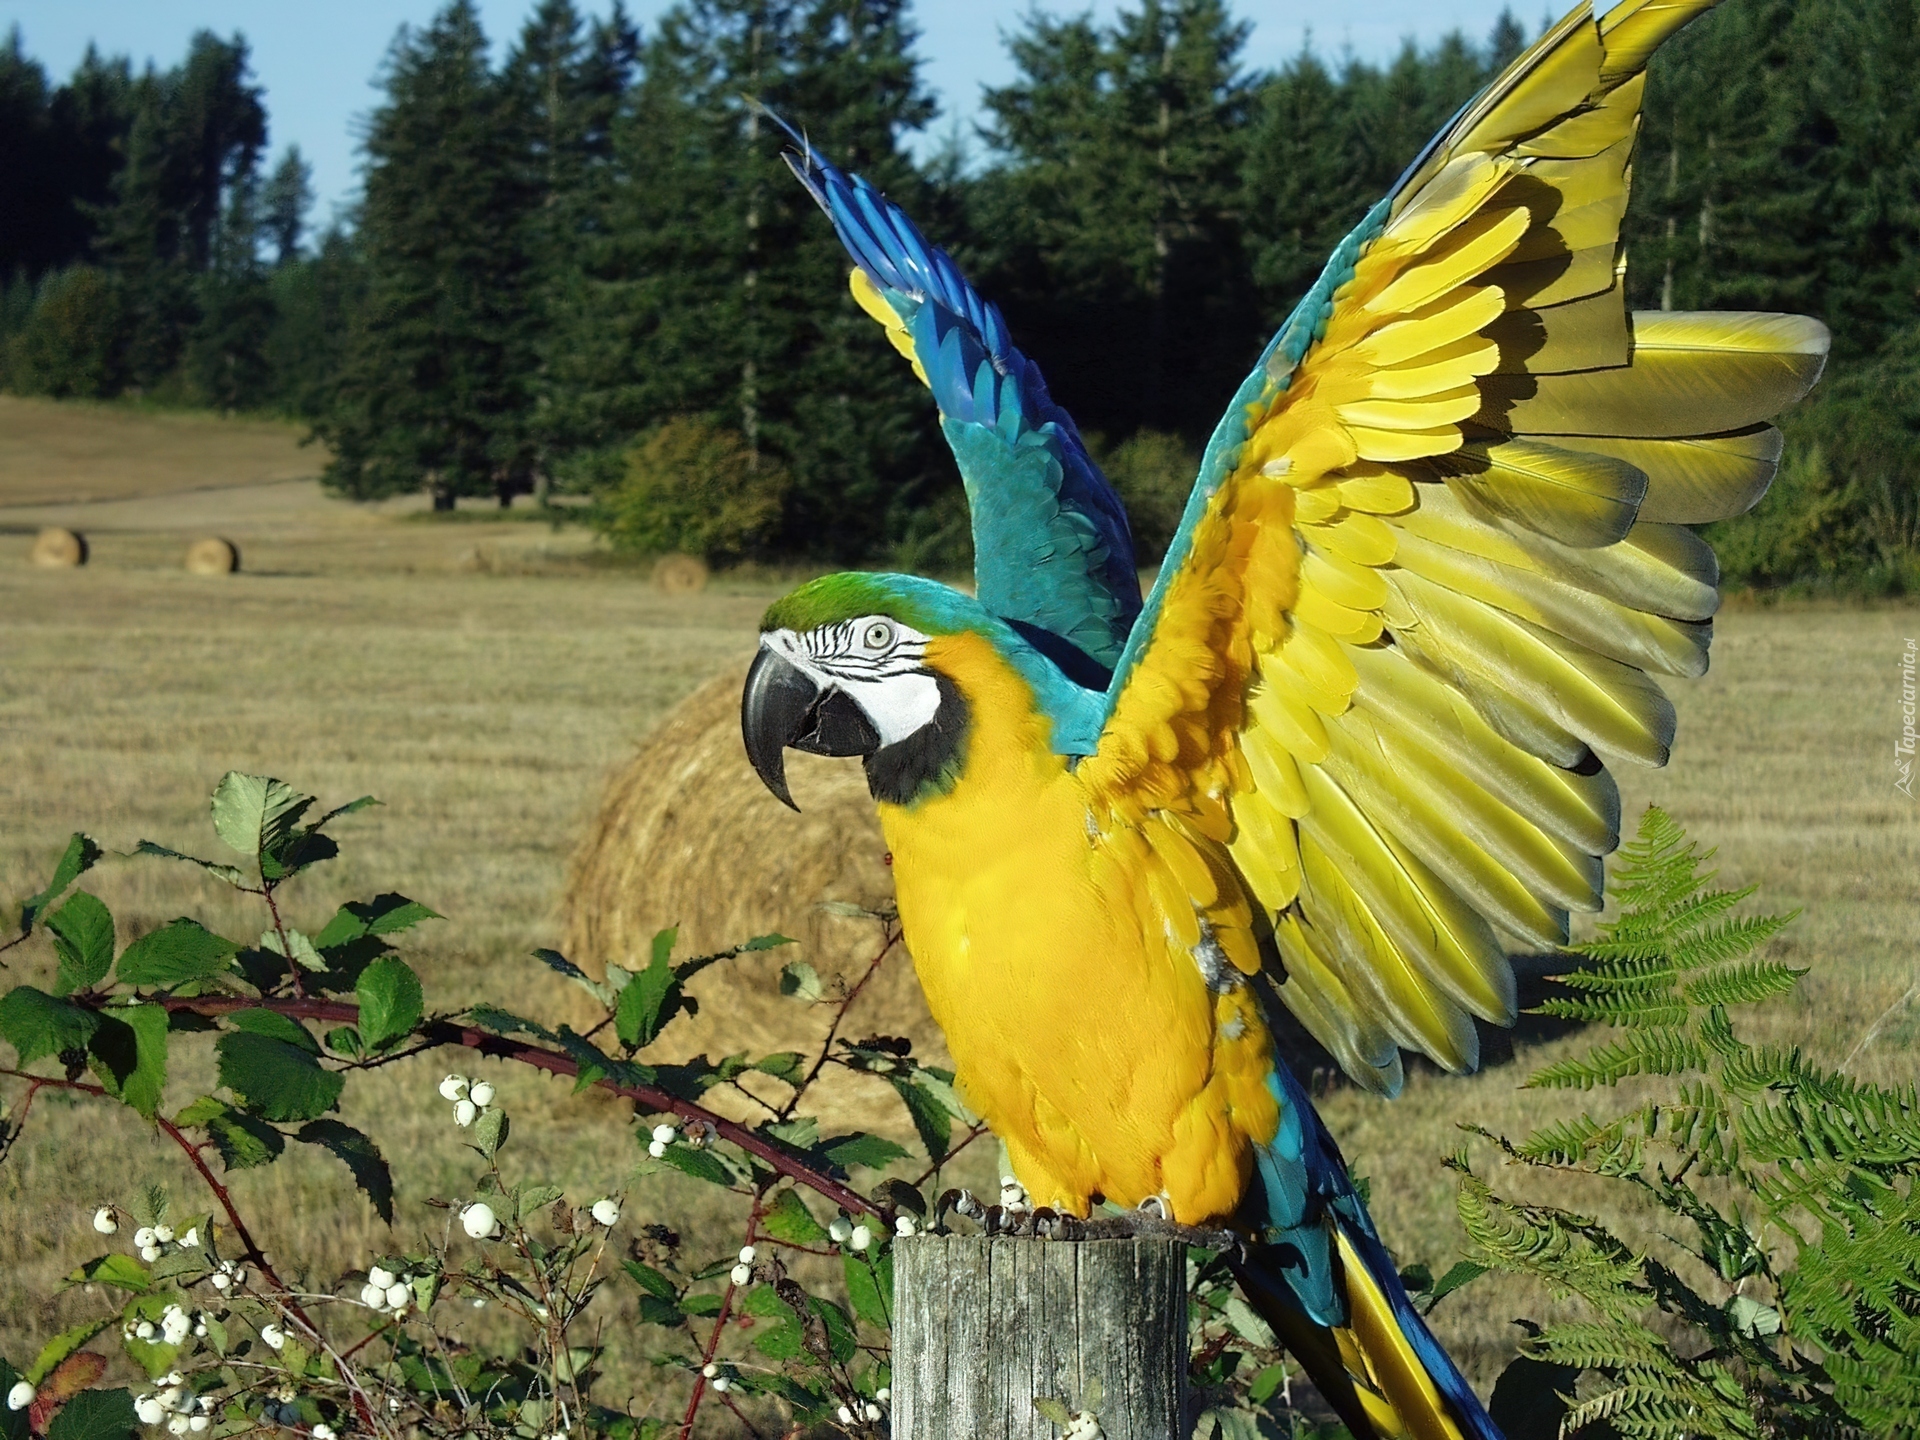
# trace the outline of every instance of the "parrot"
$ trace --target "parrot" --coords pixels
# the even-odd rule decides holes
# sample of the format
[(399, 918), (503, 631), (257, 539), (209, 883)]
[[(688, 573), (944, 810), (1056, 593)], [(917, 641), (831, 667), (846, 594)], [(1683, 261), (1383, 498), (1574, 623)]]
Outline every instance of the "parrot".
[(1598, 18), (1583, 0), (1460, 110), (1342, 242), (1226, 404), (1157, 577), (1143, 596), (1125, 509), (1002, 317), (895, 204), (794, 136), (785, 160), (829, 218), (851, 261), (851, 293), (931, 392), (971, 508), (974, 592), (906, 574), (838, 573), (808, 581), (767, 609), (741, 702), (746, 756), (772, 794), (791, 806), (784, 751), (861, 759), (891, 857), (902, 934), (966, 1100), (989, 1124), (1032, 1203), (1081, 1217), (1104, 1205), (1243, 1234), (1237, 1280), (1351, 1431), (1364, 1440), (1495, 1440), (1500, 1431), (1411, 1301), (1333, 1138), (1275, 1047), (1271, 1019), (1283, 1005), (1358, 1085), (1391, 1097), (1410, 1050), (1455, 1073), (1478, 1065), (1478, 1021), (1510, 1026), (1517, 1000), (1508, 948), (1565, 945), (1571, 914), (1601, 908), (1604, 858), (1621, 838), (1616, 768), (1666, 763), (1676, 717), (1657, 677), (1703, 674), (1719, 590), (1716, 558), (1691, 527), (1746, 511), (1768, 487), (1782, 452), (1774, 417), (1810, 390), (1826, 362), (1828, 331), (1811, 317), (1747, 312), (1630, 312), (1622, 234), (1649, 56), (1715, 0), (1625, 0)]

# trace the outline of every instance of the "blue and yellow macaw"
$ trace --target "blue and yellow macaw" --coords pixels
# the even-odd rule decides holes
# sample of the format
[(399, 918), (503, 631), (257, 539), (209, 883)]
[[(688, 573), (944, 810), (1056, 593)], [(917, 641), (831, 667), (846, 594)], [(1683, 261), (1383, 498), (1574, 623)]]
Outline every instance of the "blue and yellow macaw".
[(1084, 1215), (1095, 1203), (1154, 1204), (1180, 1223), (1236, 1225), (1257, 1240), (1241, 1281), (1357, 1436), (1490, 1440), (1496, 1428), (1410, 1303), (1331, 1137), (1275, 1052), (1260, 995), (1276, 995), (1359, 1083), (1391, 1095), (1409, 1048), (1458, 1073), (1477, 1065), (1475, 1019), (1511, 1023), (1515, 985), (1500, 935), (1540, 948), (1566, 941), (1569, 911), (1597, 911), (1620, 814), (1609, 764), (1665, 762), (1675, 717), (1654, 677), (1704, 671), (1718, 567), (1689, 525), (1743, 512), (1766, 489), (1781, 449), (1770, 418), (1808, 391), (1823, 367), (1828, 335), (1813, 319), (1753, 313), (1628, 313), (1620, 235), (1648, 55), (1713, 0), (1626, 0), (1598, 22), (1582, 2), (1452, 121), (1344, 242), (1232, 399), (1208, 446), (1180, 528), (1143, 604), (1124, 510), (1000, 317), (898, 209), (803, 145), (789, 158), (853, 257), (852, 291), (933, 392), (972, 507), (977, 595), (906, 575), (836, 574), (808, 583), (770, 608), (742, 705), (751, 762), (784, 800), (783, 748), (862, 758), (892, 856), (904, 934), (968, 1100), (990, 1123), (1033, 1202)]

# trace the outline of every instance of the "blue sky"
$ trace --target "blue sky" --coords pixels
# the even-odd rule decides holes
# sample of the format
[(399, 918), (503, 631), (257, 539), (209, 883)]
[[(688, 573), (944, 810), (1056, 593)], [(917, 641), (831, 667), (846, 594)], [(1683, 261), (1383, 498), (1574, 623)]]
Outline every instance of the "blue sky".
[[(372, 82), (399, 25), (424, 23), (444, 0), (56, 0), (0, 0), (0, 27), (20, 26), (26, 49), (60, 79), (72, 70), (90, 41), (107, 54), (130, 54), (137, 65), (176, 63), (194, 29), (244, 33), (251, 45), (255, 76), (266, 92), (273, 152), (296, 142), (313, 165), (319, 201), (313, 218), (320, 224), (357, 188), (357, 125), (378, 100)], [(1254, 25), (1244, 58), (1251, 69), (1276, 66), (1307, 42), (1330, 59), (1348, 52), (1367, 60), (1387, 59), (1408, 35), (1426, 43), (1455, 28), (1483, 39), (1508, 0), (1244, 0), (1235, 9)], [(922, 0), (917, 9), (926, 77), (943, 105), (935, 132), (976, 116), (980, 87), (1007, 82), (1013, 74), (1000, 38), (1032, 8), (1029, 0)], [(499, 54), (531, 8), (532, 0), (477, 0), (488, 32)], [(1116, 0), (1045, 5), (1039, 8), (1056, 13), (1115, 13)], [(629, 12), (645, 27), (667, 7), (668, 0), (628, 0)], [(1515, 0), (1514, 11), (1531, 32), (1544, 19), (1539, 0)], [(604, 13), (608, 0), (579, 0), (583, 11)]]

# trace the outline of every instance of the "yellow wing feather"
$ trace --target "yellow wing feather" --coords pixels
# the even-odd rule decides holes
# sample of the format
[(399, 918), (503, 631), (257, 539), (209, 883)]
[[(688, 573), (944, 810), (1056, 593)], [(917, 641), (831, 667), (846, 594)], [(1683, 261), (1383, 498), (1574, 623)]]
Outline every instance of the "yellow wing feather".
[(1495, 929), (1533, 945), (1563, 943), (1569, 912), (1599, 908), (1602, 857), (1618, 842), (1620, 800), (1604, 763), (1663, 764), (1673, 737), (1673, 709), (1650, 675), (1702, 672), (1719, 577), (1710, 550), (1684, 527), (1750, 507), (1778, 465), (1779, 435), (1766, 422), (1815, 383), (1827, 351), (1824, 327), (1793, 315), (1627, 313), (1621, 238), (1647, 58), (1665, 37), (1713, 0), (1626, 0), (1600, 23), (1582, 3), (1466, 109), (1387, 208), (1384, 228), (1360, 250), (1314, 345), (1250, 407), (1245, 442), (1196, 521), (1185, 556), (1163, 580), (1150, 638), (1120, 691), (1098, 752), (1080, 765), (1101, 825), (1147, 830), (1158, 885), (1216, 898), (1234, 889), (1188, 836), (1219, 834), (1279, 953), (1282, 997), (1352, 1075), (1385, 1091), (1399, 1085), (1401, 1046), (1459, 1070), (1477, 1062), (1473, 1017), (1510, 1022), (1514, 982)]

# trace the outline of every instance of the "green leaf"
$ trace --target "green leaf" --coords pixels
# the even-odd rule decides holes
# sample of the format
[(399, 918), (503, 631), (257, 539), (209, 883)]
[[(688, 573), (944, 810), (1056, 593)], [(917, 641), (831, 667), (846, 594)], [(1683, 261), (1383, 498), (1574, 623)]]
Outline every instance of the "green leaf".
[(722, 1297), (718, 1294), (708, 1293), (688, 1294), (682, 1301), (682, 1308), (689, 1314), (697, 1316), (708, 1316), (718, 1314), (722, 1304)]
[(267, 1119), (280, 1122), (301, 1121), (317, 1118), (336, 1106), (344, 1085), (344, 1076), (324, 1070), (308, 1050), (267, 1034), (239, 1030), (221, 1035), (216, 1044), (220, 1083), (233, 1092), (247, 1109)]
[(828, 1232), (814, 1217), (795, 1190), (783, 1186), (768, 1202), (761, 1221), (762, 1227), (774, 1238), (801, 1245), (815, 1244), (829, 1239)]
[(382, 936), (401, 932), (427, 920), (446, 918), (426, 905), (390, 891), (380, 895), (370, 902), (353, 902), (344, 907), (364, 924), (364, 934)]
[(905, 1104), (915, 1128), (931, 1162), (936, 1165), (943, 1162), (949, 1151), (952, 1119), (943, 1103), (933, 1093), (911, 1077), (891, 1076), (891, 1083)]
[(104, 853), (94, 841), (83, 833), (75, 832), (71, 837), (46, 888), (23, 904), (18, 933), (26, 936), (51, 903), (55, 900), (82, 874), (93, 866)]
[(295, 1135), (296, 1140), (326, 1149), (347, 1166), (358, 1189), (365, 1194), (383, 1221), (389, 1225), (393, 1223), (393, 1182), (389, 1168), (373, 1139), (351, 1126), (334, 1119), (318, 1119), (305, 1124)]
[[(678, 1009), (679, 983), (669, 960), (673, 931), (664, 931), (655, 938), (653, 959), (647, 969), (637, 972), (619, 995), (615, 1015), (615, 1029), (621, 1044), (631, 1051), (649, 1045)], [(663, 954), (662, 937), (667, 937)]]
[(682, 1324), (686, 1314), (676, 1302), (643, 1293), (638, 1299), (637, 1307), (639, 1318), (643, 1322), (672, 1328)]
[(165, 1009), (157, 1005), (127, 1005), (99, 1011), (99, 1025), (88, 1041), (89, 1064), (108, 1091), (151, 1121), (162, 1099), (167, 1075), (169, 1018)]
[(339, 1026), (328, 1031), (323, 1038), (325, 1050), (354, 1059), (362, 1058), (366, 1053), (366, 1048), (357, 1030), (348, 1026)]
[(536, 1022), (489, 1005), (475, 1005), (465, 1013), (474, 1024), (497, 1035), (510, 1036), (520, 1032), (552, 1043), (558, 1043), (559, 1037), (555, 1032)]
[(510, 1128), (506, 1113), (503, 1109), (491, 1108), (482, 1112), (473, 1128), (473, 1143), (482, 1155), (490, 1159), (495, 1156), (508, 1137)]
[(107, 906), (89, 892), (78, 891), (48, 918), (47, 927), (53, 934), (60, 965), (54, 993), (65, 996), (78, 989), (90, 988), (104, 978), (112, 967), (115, 937), (113, 918)]
[(372, 962), (361, 974), (354, 989), (360, 1006), (360, 1033), (363, 1042), (369, 1050), (378, 1050), (411, 1032), (423, 1016), (424, 998), (420, 981), (410, 966), (394, 956), (384, 956)]
[(805, 1071), (805, 1057), (798, 1052), (789, 1051), (772, 1054), (755, 1061), (750, 1068), (777, 1078), (793, 1086), (797, 1086)]
[(175, 1115), (176, 1126), (204, 1128), (218, 1151), (226, 1169), (233, 1170), (257, 1167), (277, 1159), (284, 1150), (284, 1135), (264, 1121), (236, 1110), (214, 1096), (204, 1096)]
[(278, 1039), (297, 1046), (318, 1058), (322, 1048), (305, 1027), (291, 1018), (267, 1009), (249, 1009), (233, 1012), (227, 1016), (227, 1022), (234, 1029)]
[(797, 1359), (803, 1351), (804, 1331), (798, 1319), (789, 1317), (784, 1323), (776, 1327), (757, 1331), (752, 1340), (753, 1347), (770, 1359), (783, 1361)]
[(296, 928), (286, 927), (283, 941), (280, 931), (272, 929), (263, 932), (258, 943), (261, 950), (290, 960), (302, 969), (311, 973), (320, 973), (331, 968), (328, 959), (322, 955), (312, 940)]
[(19, 1064), (23, 1067), (45, 1057), (83, 1048), (100, 1023), (97, 1014), (24, 985), (13, 990), (0, 1000), (0, 1035), (17, 1050)]
[(1071, 1423), (1072, 1417), (1065, 1402), (1057, 1397), (1037, 1397), (1033, 1403), (1037, 1413), (1056, 1426), (1065, 1427)]
[(741, 946), (741, 952), (748, 953), (768, 950), (798, 943), (792, 939), (776, 932), (754, 937)]
[(1425, 1308), (1425, 1313), (1430, 1313), (1440, 1300), (1454, 1291), (1488, 1273), (1489, 1266), (1470, 1260), (1457, 1261), (1432, 1287)]
[(116, 1317), (109, 1316), (82, 1322), (58, 1334), (46, 1343), (24, 1377), (28, 1383), (37, 1387), (61, 1362), (113, 1323)]
[(1264, 1405), (1280, 1388), (1287, 1378), (1287, 1369), (1283, 1362), (1264, 1367), (1254, 1378), (1249, 1387), (1249, 1398), (1257, 1405)]
[(65, 1404), (53, 1418), (48, 1429), (48, 1440), (125, 1440), (140, 1428), (130, 1392), (123, 1387), (110, 1390), (88, 1390), (76, 1395)]
[(624, 1271), (648, 1294), (667, 1300), (676, 1300), (679, 1292), (671, 1280), (658, 1270), (634, 1260), (628, 1260), (622, 1263)]
[(875, 1169), (883, 1168), (894, 1161), (907, 1157), (909, 1152), (897, 1144), (878, 1136), (863, 1133), (831, 1138), (821, 1144), (820, 1149), (835, 1164), (845, 1170), (857, 1165)]
[(236, 867), (209, 861), (142, 839), (131, 853), (179, 860), (196, 866), (237, 888), (247, 887), (249, 877)]
[(883, 1295), (873, 1265), (860, 1253), (849, 1251), (844, 1255), (844, 1273), (849, 1297), (856, 1315), (861, 1320), (880, 1329), (890, 1328), (890, 1294)]
[(697, 1150), (681, 1143), (675, 1143), (667, 1148), (661, 1159), (667, 1164), (694, 1178), (720, 1185), (731, 1184), (733, 1177), (723, 1164), (712, 1154), (704, 1150)]
[(814, 967), (803, 961), (793, 961), (782, 968), (779, 988), (782, 994), (810, 1003), (820, 1000), (824, 993), (824, 987)]
[(86, 1262), (69, 1274), (63, 1282), (62, 1289), (78, 1284), (102, 1284), (125, 1290), (137, 1295), (143, 1294), (150, 1288), (151, 1282), (149, 1275), (139, 1262), (129, 1255), (113, 1253)]
[[(29, 1440), (29, 1412), (25, 1409), (15, 1411), (0, 1405), (0, 1440)], [(0, 1392), (10, 1391), (21, 1378), (19, 1373), (4, 1356), (0, 1356)]]
[(530, 1217), (563, 1197), (564, 1191), (559, 1187), (547, 1185), (533, 1185), (517, 1192), (514, 1196), (516, 1218), (523, 1223)]
[(124, 984), (168, 987), (225, 972), (231, 957), (238, 951), (240, 945), (210, 932), (196, 921), (185, 917), (132, 942), (120, 956), (116, 977)]
[(234, 850), (255, 858), (285, 842), (301, 816), (314, 802), (311, 796), (303, 795), (279, 780), (231, 771), (224, 776), (212, 794), (210, 805), (214, 827), (221, 840)]
[(825, 1322), (830, 1353), (838, 1363), (845, 1364), (857, 1351), (857, 1340), (853, 1326), (845, 1311), (839, 1306), (811, 1294), (808, 1298), (811, 1309)]
[(580, 985), (602, 1005), (612, 1009), (615, 1002), (617, 990), (625, 984), (631, 973), (618, 965), (607, 965), (607, 982), (596, 981), (563, 955), (552, 949), (543, 948), (534, 950), (533, 956), (550, 969)]

